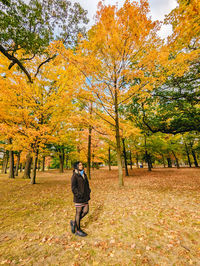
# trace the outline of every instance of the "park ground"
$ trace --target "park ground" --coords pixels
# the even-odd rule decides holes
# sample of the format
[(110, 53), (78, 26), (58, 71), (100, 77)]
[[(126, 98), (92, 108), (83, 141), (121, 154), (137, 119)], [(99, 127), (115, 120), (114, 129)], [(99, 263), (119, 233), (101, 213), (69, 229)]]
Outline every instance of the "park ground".
[(120, 188), (118, 184), (117, 170), (100, 169), (92, 171), (92, 178), (89, 182), (92, 191), (88, 214), (81, 221), (82, 229), (88, 233), (88, 237), (79, 237), (71, 233), (69, 222), (74, 218), (75, 210), (70, 184), (72, 171), (68, 170), (61, 174), (56, 169), (37, 173), (36, 185), (31, 185), (30, 180), (24, 179), (20, 176), (15, 179), (9, 179), (7, 175), (0, 175), (1, 224), (0, 229), (0, 265), (7, 265), (119, 265), (200, 265), (200, 169), (191, 168), (167, 169), (157, 168), (149, 172), (145, 169), (134, 169), (130, 171), (130, 177), (124, 177), (124, 187)]

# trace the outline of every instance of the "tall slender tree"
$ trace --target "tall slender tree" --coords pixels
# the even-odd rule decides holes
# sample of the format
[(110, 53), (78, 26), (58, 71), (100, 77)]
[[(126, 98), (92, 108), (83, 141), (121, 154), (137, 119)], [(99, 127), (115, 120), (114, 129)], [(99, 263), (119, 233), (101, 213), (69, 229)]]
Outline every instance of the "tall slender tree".
[(152, 22), (148, 16), (149, 10), (149, 6), (146, 0), (141, 1), (140, 4), (126, 0), (122, 8), (118, 9), (116, 5), (112, 6), (107, 6), (99, 1), (95, 25), (89, 30), (87, 39), (80, 38), (78, 47), (74, 50), (67, 50), (61, 42), (57, 42), (54, 47), (55, 51), (60, 54), (62, 58), (75, 65), (86, 79), (86, 84), (85, 89), (87, 93), (88, 101), (93, 101), (96, 105), (93, 111), (100, 116), (102, 120), (109, 124), (115, 133), (117, 156), (119, 185), (124, 186), (122, 166), (121, 138), (120, 127), (120, 114), (119, 112), (121, 105), (130, 100), (137, 91), (143, 95), (148, 93), (154, 80), (149, 74), (154, 67), (154, 60), (157, 55), (156, 49), (161, 42), (157, 36), (158, 22)]

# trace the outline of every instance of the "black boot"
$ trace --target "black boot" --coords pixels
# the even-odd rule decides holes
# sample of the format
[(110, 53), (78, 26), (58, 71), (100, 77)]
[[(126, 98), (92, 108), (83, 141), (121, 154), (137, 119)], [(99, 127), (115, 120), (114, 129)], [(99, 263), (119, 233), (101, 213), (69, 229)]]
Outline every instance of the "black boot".
[(82, 237), (84, 237), (88, 235), (83, 231), (81, 229), (77, 229), (76, 233), (74, 234)]
[(70, 222), (71, 230), (74, 235), (75, 232), (75, 223), (72, 219)]
[(87, 233), (80, 228), (79, 231), (83, 232), (84, 234), (89, 235)]

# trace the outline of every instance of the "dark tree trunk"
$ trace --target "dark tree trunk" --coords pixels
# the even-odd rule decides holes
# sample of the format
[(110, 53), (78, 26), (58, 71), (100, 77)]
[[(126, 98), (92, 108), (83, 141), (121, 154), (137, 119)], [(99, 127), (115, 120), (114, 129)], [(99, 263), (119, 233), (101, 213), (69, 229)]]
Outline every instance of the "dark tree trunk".
[(130, 152), (130, 168), (132, 171), (132, 158), (131, 149)]
[(94, 152), (92, 155), (92, 160), (93, 158), (92, 163), (92, 167), (94, 171)]
[(121, 150), (120, 140), (119, 127), (118, 123), (117, 122), (116, 129), (116, 136), (117, 152), (117, 158), (118, 168), (119, 182), (119, 186), (124, 186), (123, 175), (122, 165)]
[(172, 168), (172, 161), (170, 157), (168, 157), (167, 160), (168, 164), (168, 168)]
[(198, 164), (195, 152), (193, 148), (193, 146), (192, 142), (190, 142), (191, 150), (192, 155), (194, 160), (195, 167), (198, 167)]
[[(14, 173), (14, 153), (11, 149), (9, 152), (9, 178), (15, 178)], [(12, 140), (10, 137), (8, 140), (9, 145), (10, 144), (12, 144)]]
[(125, 140), (126, 139), (122, 138), (123, 148), (123, 152), (125, 167), (125, 172), (126, 176), (129, 176), (127, 162), (126, 149), (125, 144)]
[(151, 171), (151, 167), (150, 156), (147, 151), (146, 149), (145, 152), (145, 158), (148, 165), (148, 171)]
[(151, 171), (151, 165), (150, 156), (148, 152), (147, 153), (146, 144), (146, 134), (145, 137), (145, 159), (148, 165), (148, 171)]
[(35, 153), (33, 163), (33, 169), (31, 179), (31, 184), (36, 184), (36, 172), (37, 168), (38, 154), (38, 148), (37, 151)]
[(151, 154), (150, 153), (149, 156), (149, 162), (152, 170), (153, 167), (152, 158)]
[(64, 171), (64, 158), (65, 160), (64, 148), (60, 148), (59, 154), (60, 164), (60, 173), (63, 173)]
[(189, 153), (188, 147), (186, 143), (185, 144), (185, 148), (187, 156), (189, 166), (191, 169), (192, 166)]
[(192, 148), (191, 150), (194, 161), (195, 167), (198, 167), (198, 164), (195, 152)]
[(90, 180), (91, 178), (91, 149), (92, 133), (92, 127), (93, 126), (89, 125), (89, 129), (87, 130), (89, 130), (88, 139), (88, 145), (87, 160), (87, 175)]
[(22, 172), (23, 168), (23, 166), (21, 162), (20, 164), (20, 174)]
[(68, 169), (69, 168), (68, 164), (69, 160), (69, 155), (67, 151), (66, 156), (66, 167), (64, 168)]
[(115, 80), (114, 88), (115, 88), (114, 98), (115, 102), (114, 104), (115, 110), (115, 130), (116, 146), (117, 158), (118, 170), (119, 186), (124, 186), (123, 174), (122, 163), (121, 148), (120, 133), (119, 122), (118, 105), (118, 96), (117, 85), (117, 81)]
[(136, 164), (138, 169), (139, 167), (139, 166), (138, 159), (139, 161), (138, 157), (138, 153), (136, 153)]
[(43, 156), (42, 159), (42, 172), (46, 171), (45, 170), (45, 156)]
[(28, 177), (30, 180), (31, 176), (30, 178), (31, 171), (32, 157), (30, 153), (28, 153), (26, 157), (26, 160), (25, 165), (23, 178), (27, 179)]
[(111, 156), (110, 147), (109, 145), (108, 154), (108, 159), (109, 171), (111, 170)]
[(7, 169), (9, 158), (9, 152), (7, 149), (4, 153), (3, 160), (2, 170), (2, 174), (6, 174), (7, 173)]
[(162, 156), (163, 163), (164, 169), (166, 167), (165, 163), (165, 159), (163, 153)]
[(178, 159), (174, 151), (172, 149), (172, 152), (174, 156), (176, 163), (176, 167), (179, 168), (180, 168), (179, 164)]
[(15, 176), (18, 176), (18, 172), (20, 164), (20, 157), (21, 151), (19, 151), (17, 155), (17, 160), (15, 172)]

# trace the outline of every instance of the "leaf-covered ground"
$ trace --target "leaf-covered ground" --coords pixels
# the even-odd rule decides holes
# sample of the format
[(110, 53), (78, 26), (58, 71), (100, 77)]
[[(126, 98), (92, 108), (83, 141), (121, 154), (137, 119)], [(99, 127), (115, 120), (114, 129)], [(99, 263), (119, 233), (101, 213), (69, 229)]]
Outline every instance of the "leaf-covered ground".
[(133, 169), (130, 176), (124, 178), (124, 188), (119, 188), (118, 183), (117, 170), (108, 171), (107, 169), (94, 170), (90, 181), (91, 193), (91, 198), (89, 206), (89, 212), (81, 221), (82, 229), (88, 233), (87, 237), (74, 236), (71, 232), (69, 222), (74, 218), (75, 210), (70, 184), (72, 170), (61, 174), (57, 171), (38, 172), (37, 184), (31, 185), (29, 180), (25, 180), (19, 177), (13, 180), (4, 175), (0, 175), (1, 224), (0, 229), (0, 264), (7, 265), (114, 265), (200, 265), (200, 169), (169, 169), (165, 169), (153, 169), (152, 173), (144, 169)]

